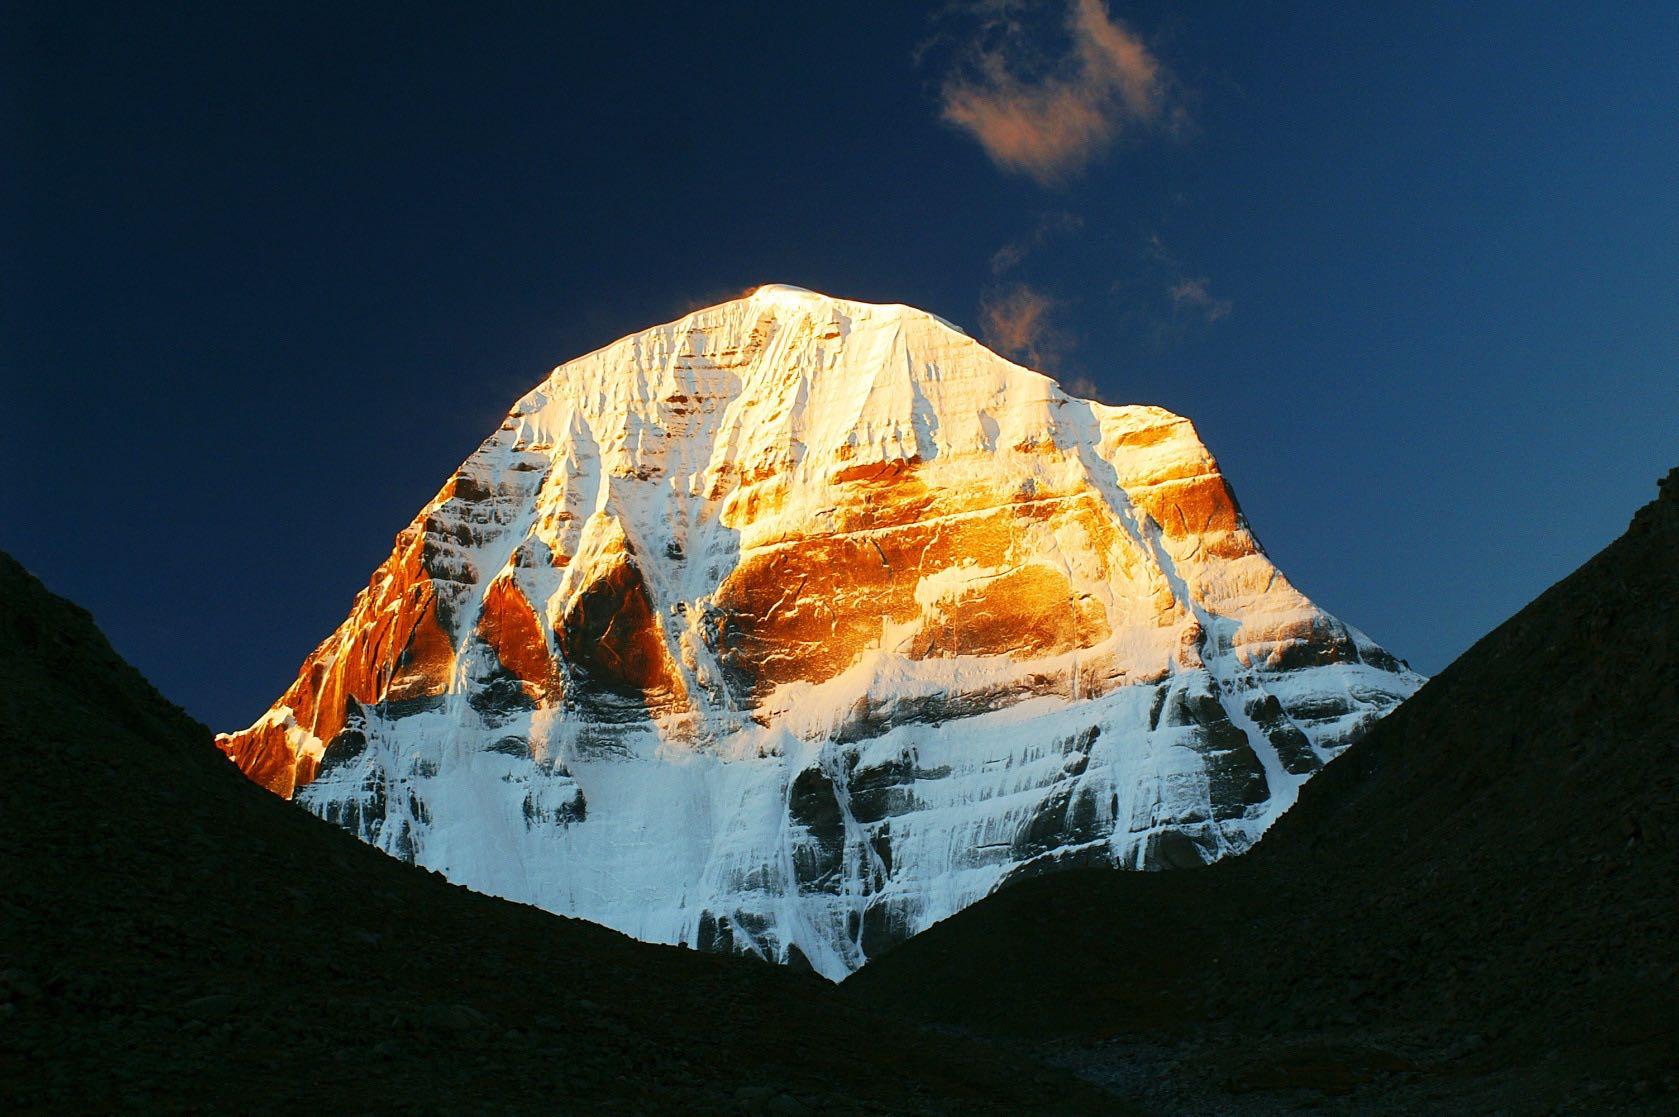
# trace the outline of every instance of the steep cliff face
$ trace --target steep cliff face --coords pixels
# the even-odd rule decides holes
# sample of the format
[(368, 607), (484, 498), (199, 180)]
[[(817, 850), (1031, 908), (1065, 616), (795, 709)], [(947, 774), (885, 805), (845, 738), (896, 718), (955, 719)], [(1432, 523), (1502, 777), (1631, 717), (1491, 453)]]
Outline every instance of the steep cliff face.
[(1154, 407), (1112, 407), (1076, 399), (926, 313), (775, 286), (630, 337), (560, 367), (524, 399), (402, 534), (341, 627), (311, 655), (294, 684), (254, 726), (219, 743), (250, 777), (383, 848), (476, 888), (614, 926), (639, 937), (807, 963), (832, 978), (1019, 875), (1090, 860), (1146, 868), (1198, 863), (1245, 849), (1294, 799), (1300, 784), (1422, 681), (1361, 634), (1315, 607), (1264, 556), (1216, 465), (1187, 420)]

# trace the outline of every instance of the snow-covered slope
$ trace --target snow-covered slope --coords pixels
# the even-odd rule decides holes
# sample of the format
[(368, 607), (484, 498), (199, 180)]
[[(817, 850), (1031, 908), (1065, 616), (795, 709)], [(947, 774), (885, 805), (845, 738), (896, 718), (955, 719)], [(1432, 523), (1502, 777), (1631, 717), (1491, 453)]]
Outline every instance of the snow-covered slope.
[(254, 779), (385, 849), (475, 888), (610, 925), (640, 938), (805, 962), (832, 978), (1018, 876), (1086, 860), (1155, 869), (1241, 852), (1295, 799), (1299, 784), (1422, 681), (1364, 636), (1310, 604), (1265, 557), (1189, 421), (1155, 407), (1110, 407), (1070, 397), (1048, 378), (1006, 361), (938, 318), (905, 306), (862, 304), (777, 285), (626, 338), (560, 367), (524, 398), (403, 533), (344, 621), (265, 716), (219, 744)]

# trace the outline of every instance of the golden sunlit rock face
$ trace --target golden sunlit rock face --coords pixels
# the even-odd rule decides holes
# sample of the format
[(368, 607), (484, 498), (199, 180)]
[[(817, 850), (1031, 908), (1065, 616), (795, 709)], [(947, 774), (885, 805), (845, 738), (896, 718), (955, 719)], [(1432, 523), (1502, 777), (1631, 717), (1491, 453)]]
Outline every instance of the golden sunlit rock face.
[(582, 687), (593, 686), (643, 701), (650, 713), (682, 705), (686, 691), (671, 656), (663, 626), (655, 613), (638, 567), (626, 555), (589, 581), (573, 602), (558, 627), (561, 653)]
[[(1069, 397), (1051, 380), (1004, 360), (930, 314), (773, 287), (624, 339), (560, 367), (523, 399), (404, 532), (337, 632), (319, 646), (269, 713), (219, 744), (250, 777), (402, 856), (439, 867), (465, 882), (656, 939), (805, 959), (830, 976), (1013, 875), (1079, 857), (1143, 867), (1206, 860), (1243, 848), (1290, 802), (1300, 782), (1420, 681), (1374, 644), (1309, 603), (1271, 563), (1253, 537), (1222, 474), (1186, 419), (1154, 407), (1109, 407)], [(787, 894), (811, 898), (796, 927), (785, 924)]]
[(253, 779), (279, 794), (288, 795), (314, 777), (322, 751), (319, 743), (332, 739), (344, 726), (347, 712), (358, 703), (397, 702), (442, 694), (447, 689), (454, 658), (452, 643), (439, 620), (437, 594), (423, 561), (424, 535), (414, 526), (399, 535), (394, 553), (374, 574), (366, 591), (359, 595), (349, 621), (306, 660), (298, 677), (272, 710), (246, 733), (220, 738), (219, 743)]
[(493, 653), (499, 665), (518, 679), (527, 697), (540, 700), (549, 694), (556, 678), (553, 649), (541, 619), (511, 576), (500, 576), (492, 582), (485, 596), (475, 635)]
[(1075, 587), (1066, 569), (1035, 549), (1034, 540), (1064, 534), (1078, 538), (1105, 579), (1116, 541), (1091, 494), (1044, 495), (1000, 494), (978, 489), (930, 490), (913, 465), (862, 476), (842, 470), (831, 487), (836, 505), (820, 526), (835, 529), (782, 540), (746, 556), (718, 589), (716, 603), (733, 620), (724, 660), (755, 694), (795, 681), (819, 683), (841, 674), (871, 648), (911, 657), (1005, 656), (1028, 661), (1098, 644), (1112, 636), (1107, 610), (1088, 588)]
[[(1187, 615), (1167, 581), (1151, 568), (1151, 556), (1094, 486), (1082, 480), (1059, 491), (1030, 477), (1001, 489), (985, 475), (991, 462), (976, 456), (936, 468), (912, 457), (836, 468), (822, 488), (831, 504), (808, 523), (787, 523), (789, 472), (762, 470), (720, 502), (720, 524), (740, 536), (775, 534), (739, 557), (695, 610), (711, 621), (688, 630), (723, 669), (730, 698), (756, 700), (789, 683), (821, 683), (839, 676), (872, 650), (916, 660), (970, 656), (1033, 661), (1100, 646), (1114, 637), (1116, 621), (1171, 629)], [(426, 699), (448, 691), (458, 643), (443, 627), (427, 548), (444, 580), (459, 571), (459, 543), (475, 543), (479, 504), (496, 494), (455, 481), (402, 537), (339, 633), (314, 653), (280, 704), (291, 711), (292, 729), (273, 719), (222, 742), (255, 779), (285, 795), (313, 777), (315, 750), (293, 751), (297, 725), (323, 743), (343, 729), (348, 707)], [(634, 699), (651, 714), (689, 709), (689, 675), (679, 665), (680, 644), (667, 629), (621, 526), (613, 522), (558, 616), (545, 618), (522, 589), (517, 557), (483, 586), (465, 643), (483, 647), (538, 702), (572, 691)], [(1227, 560), (1258, 555), (1227, 486), (1203, 452), (1126, 477), (1123, 492), (1164, 540), (1186, 541)], [(1181, 441), (1199, 451), (1188, 423), (1160, 412), (1155, 424), (1116, 438), (1116, 449)], [(1078, 455), (1045, 442), (1006, 450), (1076, 478)], [(1129, 616), (1111, 616), (1116, 588)], [(665, 614), (684, 618), (688, 602)], [(658, 562), (683, 563), (667, 552)]]

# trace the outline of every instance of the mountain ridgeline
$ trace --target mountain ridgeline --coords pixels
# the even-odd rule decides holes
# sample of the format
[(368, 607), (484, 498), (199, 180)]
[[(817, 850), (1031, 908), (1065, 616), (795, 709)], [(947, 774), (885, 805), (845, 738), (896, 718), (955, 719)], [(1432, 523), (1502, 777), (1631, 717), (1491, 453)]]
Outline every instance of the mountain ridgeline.
[(645, 940), (757, 955), (839, 976), (1009, 882), (1073, 865), (1196, 866), (1249, 848), (1319, 769), (1423, 682), (1401, 662), (1306, 599), (1265, 556), (1215, 462), (1185, 419), (1152, 406), (1112, 407), (1070, 397), (1050, 379), (1004, 360), (932, 314), (773, 286), (623, 339), (556, 369), (525, 398), (398, 537), (394, 551), (270, 711), (219, 745), (254, 780), (388, 852), (479, 890), (602, 923)]

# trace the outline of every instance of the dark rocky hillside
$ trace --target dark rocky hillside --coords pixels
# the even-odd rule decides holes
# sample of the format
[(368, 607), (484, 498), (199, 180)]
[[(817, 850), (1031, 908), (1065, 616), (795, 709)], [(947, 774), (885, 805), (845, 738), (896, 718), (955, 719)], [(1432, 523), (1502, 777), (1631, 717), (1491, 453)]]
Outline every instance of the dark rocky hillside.
[(1679, 473), (1676, 469), (1620, 539), (1472, 648), (1304, 789), (1301, 801), (1248, 856), (1205, 868), (1159, 873), (1071, 872), (1027, 882), (959, 914), (867, 967), (845, 984), (860, 1004), (971, 1034), (1015, 1038), (1172, 1114), (1289, 1112), (1297, 1104), (1353, 1113), (1679, 1113)]
[(163, 699), (112, 651), (84, 611), (48, 593), (11, 559), (0, 555), (0, 1089), (8, 1113), (180, 1112), (443, 1113), (1112, 1113), (1114, 1099), (1059, 1072), (980, 1044), (917, 1032), (846, 1003), (833, 985), (766, 965), (636, 942), (601, 928), (474, 894), (389, 858), (248, 782), (213, 746), (210, 733)]

